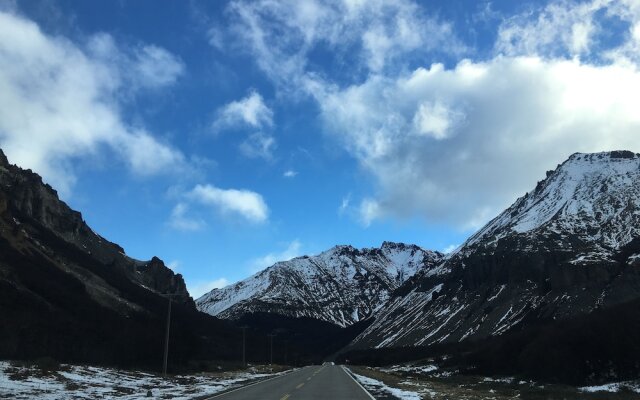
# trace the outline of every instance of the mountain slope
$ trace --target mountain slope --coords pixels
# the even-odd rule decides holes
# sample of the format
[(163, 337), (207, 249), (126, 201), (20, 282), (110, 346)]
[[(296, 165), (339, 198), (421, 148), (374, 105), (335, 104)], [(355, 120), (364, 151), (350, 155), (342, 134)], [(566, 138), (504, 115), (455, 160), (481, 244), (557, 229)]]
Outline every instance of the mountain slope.
[(248, 313), (269, 313), (292, 317), (308, 317), (329, 322), (345, 327), (369, 317), (388, 300), (390, 293), (418, 271), (432, 268), (442, 260), (443, 254), (422, 249), (417, 246), (398, 243), (384, 242), (380, 248), (358, 250), (350, 246), (337, 246), (316, 256), (305, 256), (278, 263), (240, 282), (221, 289), (215, 289), (195, 301), (199, 310), (222, 318), (237, 319)]
[(553, 171), (531, 192), (521, 198), (471, 238), (434, 270), (439, 274), (420, 273), (400, 288), (386, 306), (377, 313), (375, 322), (353, 342), (355, 348), (428, 345), (482, 339), (546, 323), (586, 314), (640, 298), (640, 269), (638, 263), (640, 248), (640, 155), (628, 152), (609, 152), (594, 154), (575, 154)]
[[(514, 204), (474, 235), (465, 243), (463, 250), (468, 253), (480, 245), (495, 246), (499, 240), (514, 234), (524, 234), (556, 240), (556, 247), (579, 251), (578, 258), (572, 261), (577, 264), (585, 264), (592, 260), (611, 259), (611, 255), (640, 234), (640, 188), (637, 184), (640, 172), (638, 156), (632, 152), (619, 151), (609, 153), (587, 154), (574, 154), (555, 171), (549, 171), (546, 179), (538, 184), (534, 191), (517, 200)], [(583, 253), (576, 243), (589, 243), (592, 253)]]
[(10, 164), (0, 150), (0, 339), (0, 359), (51, 357), (61, 361), (156, 367), (160, 367), (166, 321), (167, 299), (160, 294), (171, 294), (174, 301), (170, 364), (183, 364), (195, 356), (225, 358), (231, 357), (229, 343), (237, 344), (236, 331), (224, 323), (197, 311), (181, 276), (174, 274), (158, 257), (148, 261), (134, 260), (125, 255), (122, 248), (94, 233), (83, 220), (81, 215), (59, 200), (56, 192), (35, 173)]

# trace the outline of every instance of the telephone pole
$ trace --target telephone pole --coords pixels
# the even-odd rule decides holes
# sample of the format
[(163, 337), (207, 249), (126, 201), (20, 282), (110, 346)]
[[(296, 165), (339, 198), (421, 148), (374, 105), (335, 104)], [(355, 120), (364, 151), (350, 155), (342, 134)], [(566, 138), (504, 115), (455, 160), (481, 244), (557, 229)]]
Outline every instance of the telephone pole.
[(273, 365), (273, 339), (275, 336), (275, 334), (268, 334), (270, 335), (266, 335), (270, 338), (270, 365)]
[(287, 359), (288, 347), (288, 342), (286, 339), (284, 342), (284, 365), (288, 365)]
[(246, 329), (249, 327), (247, 326), (241, 326), (240, 328), (242, 329), (243, 335), (242, 355), (242, 359), (243, 367), (245, 368), (247, 367), (246, 358)]
[(168, 296), (168, 308), (166, 328), (165, 341), (164, 353), (163, 366), (163, 377), (167, 378), (166, 377), (167, 373), (168, 353), (170, 333), (171, 310), (172, 301), (170, 296)]
[(177, 293), (169, 294), (165, 293), (159, 295), (166, 297), (168, 300), (168, 307), (166, 327), (165, 336), (164, 350), (163, 365), (163, 378), (167, 376), (168, 352), (169, 348), (170, 328), (171, 322), (172, 296), (181, 296), (181, 294), (175, 294)]

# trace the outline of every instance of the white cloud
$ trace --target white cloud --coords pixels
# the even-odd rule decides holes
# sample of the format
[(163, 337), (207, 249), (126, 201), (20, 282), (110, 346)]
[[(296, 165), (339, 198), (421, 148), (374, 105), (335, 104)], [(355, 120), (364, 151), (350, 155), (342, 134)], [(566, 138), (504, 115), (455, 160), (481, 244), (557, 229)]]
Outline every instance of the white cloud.
[(134, 66), (135, 70), (144, 86), (157, 88), (173, 84), (184, 71), (184, 66), (181, 60), (164, 49), (153, 45), (147, 45), (139, 47), (136, 52)]
[(211, 185), (197, 185), (194, 189), (187, 194), (187, 198), (195, 202), (210, 206), (223, 213), (228, 214), (230, 213), (239, 215), (251, 222), (260, 223), (267, 221), (269, 210), (263, 198), (260, 194), (248, 190), (226, 189), (221, 189)]
[[(499, 28), (498, 37), (495, 45), (497, 52), (511, 56), (536, 55), (544, 58), (567, 57), (591, 58), (601, 62), (606, 60), (639, 62), (638, 50), (640, 50), (640, 38), (634, 35), (634, 31), (640, 24), (640, 3), (636, 0), (600, 0), (580, 1), (562, 0), (551, 2), (543, 7), (507, 18)], [(620, 27), (626, 25), (627, 36), (621, 46), (611, 39), (611, 24), (616, 24)]]
[(283, 177), (288, 178), (293, 178), (297, 176), (298, 174), (298, 172), (294, 170), (287, 170), (283, 173)]
[[(148, 175), (184, 168), (185, 157), (176, 149), (159, 141), (150, 133), (142, 129), (132, 127), (123, 120), (119, 110), (123, 93), (127, 92), (124, 65), (116, 61), (126, 56), (113, 44), (113, 40), (105, 34), (93, 36), (86, 48), (61, 37), (47, 36), (34, 22), (10, 13), (0, 11), (0, 144), (11, 161), (23, 167), (35, 170), (64, 194), (69, 194), (76, 179), (71, 160), (94, 155), (101, 146), (108, 146), (121, 156), (135, 174)], [(152, 71), (145, 70), (148, 84), (153, 75)], [(95, 43), (102, 43), (102, 53), (100, 47)]]
[(397, 61), (407, 56), (420, 57), (429, 52), (459, 53), (465, 50), (453, 33), (451, 25), (428, 16), (414, 2), (407, 0), (379, 0), (361, 1), (341, 0), (319, 1), (314, 0), (300, 1), (295, 0), (273, 1), (269, 0), (249, 1), (236, 0), (230, 3), (228, 11), (234, 22), (232, 26), (234, 35), (243, 42), (243, 47), (251, 52), (259, 67), (273, 80), (281, 84), (281, 89), (286, 90), (315, 84), (317, 76), (312, 81), (308, 81), (310, 71), (307, 56), (317, 46), (328, 46), (338, 57), (345, 52), (356, 53), (370, 71), (379, 72), (395, 66)]
[(222, 288), (229, 285), (230, 282), (225, 278), (220, 278), (210, 281), (198, 281), (192, 284), (187, 283), (187, 288), (192, 298), (197, 299), (213, 290), (213, 289)]
[(181, 267), (182, 263), (178, 260), (174, 260), (165, 265), (169, 268), (175, 273), (179, 271)]
[(343, 197), (339, 208), (338, 209), (339, 216), (343, 214), (349, 209), (351, 201), (351, 195), (350, 193), (346, 195), (348, 196)]
[(360, 220), (365, 227), (367, 227), (375, 220), (381, 217), (382, 211), (379, 203), (375, 199), (366, 198), (361, 201), (359, 208), (359, 214)]
[(214, 131), (218, 131), (222, 129), (243, 126), (248, 126), (254, 128), (268, 127), (273, 125), (273, 111), (265, 104), (261, 95), (253, 90), (248, 96), (240, 100), (231, 102), (220, 108), (217, 112), (217, 117), (213, 124)]
[(422, 135), (440, 140), (445, 139), (451, 135), (456, 125), (460, 123), (464, 118), (464, 113), (458, 111), (452, 110), (436, 100), (435, 102), (425, 102), (420, 104), (413, 118), (413, 124), (418, 135)]
[[(640, 99), (640, 4), (634, 0), (557, 1), (529, 12), (505, 19), (498, 32), (494, 56), (480, 60), (462, 60), (450, 68), (436, 62), (410, 71), (407, 67), (417, 54), (428, 60), (430, 51), (441, 46), (454, 55), (463, 51), (448, 23), (427, 18), (421, 8), (411, 1), (390, 1), (273, 2), (266, 0), (248, 3), (235, 0), (229, 10), (236, 19), (235, 33), (251, 51), (260, 69), (290, 98), (311, 96), (318, 104), (327, 132), (339, 141), (374, 179), (376, 197), (366, 198), (353, 211), (365, 226), (381, 216), (406, 218), (418, 215), (429, 221), (452, 223), (464, 228), (478, 227), (526, 191), (572, 153), (622, 149), (640, 151), (640, 113), (636, 112)], [(332, 81), (308, 57), (320, 43), (337, 55), (356, 54), (360, 61), (352, 70), (366, 70), (366, 76), (359, 75), (345, 86), (345, 79)], [(627, 31), (622, 44), (608, 39), (607, 24), (617, 24)]]
[(203, 229), (206, 225), (204, 221), (186, 216), (189, 209), (188, 205), (184, 203), (178, 203), (172, 210), (169, 220), (168, 225), (177, 230), (184, 231), (197, 231)]
[(280, 261), (287, 261), (292, 259), (301, 255), (302, 244), (298, 240), (294, 240), (288, 244), (286, 249), (280, 252), (270, 253), (264, 256), (252, 260), (250, 264), (251, 268), (251, 272), (255, 273), (260, 271)]
[(277, 145), (274, 137), (270, 135), (260, 132), (251, 135), (240, 144), (240, 150), (242, 154), (249, 158), (261, 158), (267, 161), (273, 160), (273, 152)]
[(109, 69), (114, 81), (124, 94), (131, 95), (142, 89), (157, 89), (174, 84), (180, 76), (184, 74), (185, 68), (184, 64), (180, 58), (166, 50), (155, 45), (143, 44), (131, 46), (118, 46), (110, 34), (100, 33), (90, 37), (87, 43), (86, 52), (94, 61)]
[(213, 47), (219, 50), (223, 50), (225, 46), (224, 45), (224, 32), (218, 27), (214, 26), (209, 29), (207, 33), (208, 39), (209, 44)]
[(499, 29), (496, 45), (497, 50), (509, 55), (548, 55), (555, 56), (567, 54), (572, 56), (588, 54), (595, 30), (593, 18), (595, 12), (609, 0), (585, 2), (578, 5), (568, 1), (549, 3), (546, 7), (508, 18), (502, 24)]
[(447, 246), (442, 250), (444, 252), (442, 253), (448, 254), (452, 252), (457, 249), (460, 245), (456, 244), (452, 244)]
[[(640, 101), (640, 74), (636, 68), (616, 65), (594, 66), (575, 60), (545, 60), (534, 57), (499, 57), (486, 62), (463, 61), (451, 70), (438, 65), (395, 79), (371, 78), (364, 83), (319, 99), (326, 125), (375, 178), (381, 189), (381, 195), (377, 202), (364, 201), (361, 207), (364, 224), (379, 213), (405, 217), (417, 212), (431, 221), (453, 221), (461, 225), (481, 224), (535, 184), (550, 169), (576, 151), (588, 152), (624, 148), (640, 152), (640, 115), (635, 110)], [(440, 101), (463, 110), (465, 123), (456, 125), (447, 141), (413, 135), (415, 116), (424, 104)]]

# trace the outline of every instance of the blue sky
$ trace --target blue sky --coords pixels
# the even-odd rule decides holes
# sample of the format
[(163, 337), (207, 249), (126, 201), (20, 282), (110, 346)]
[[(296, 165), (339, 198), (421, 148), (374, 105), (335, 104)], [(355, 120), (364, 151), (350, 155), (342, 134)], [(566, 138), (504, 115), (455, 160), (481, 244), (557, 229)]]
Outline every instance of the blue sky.
[(573, 153), (621, 149), (640, 150), (640, 4), (631, 0), (520, 2), (374, 0), (288, 1), (42, 1), (0, 1), (0, 145), (12, 162), (40, 173), (103, 236), (122, 245), (131, 256), (144, 260), (156, 254), (183, 275), (195, 296), (212, 287), (239, 280), (278, 260), (321, 251), (339, 243), (372, 248), (385, 240), (409, 242), (440, 251), (462, 243), (469, 235), (542, 179), (545, 173)]

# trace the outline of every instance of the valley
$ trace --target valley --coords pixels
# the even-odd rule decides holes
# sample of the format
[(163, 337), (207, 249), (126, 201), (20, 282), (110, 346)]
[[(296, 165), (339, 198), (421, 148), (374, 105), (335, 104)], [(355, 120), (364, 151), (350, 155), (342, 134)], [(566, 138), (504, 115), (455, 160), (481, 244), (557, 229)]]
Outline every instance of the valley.
[[(255, 379), (243, 373), (240, 353), (253, 365), (279, 365), (286, 369), (331, 360), (353, 366), (354, 376), (380, 399), (405, 391), (427, 398), (511, 398), (515, 397), (540, 398), (562, 394), (563, 398), (591, 398), (591, 391), (608, 390), (606, 398), (623, 399), (640, 390), (635, 382), (640, 371), (637, 337), (627, 334), (640, 328), (640, 271), (636, 262), (640, 244), (640, 155), (628, 151), (574, 155), (452, 253), (445, 254), (402, 243), (385, 242), (378, 248), (357, 249), (343, 244), (314, 256), (303, 256), (280, 262), (240, 282), (215, 290), (193, 301), (180, 275), (170, 271), (158, 257), (146, 262), (127, 257), (122, 248), (97, 235), (84, 223), (81, 214), (68, 208), (38, 176), (10, 164), (3, 156), (0, 170), (1, 238), (0, 274), (2, 318), (1, 358), (13, 360), (49, 357), (58, 361), (151, 370), (160, 366), (168, 294), (173, 304), (168, 369), (176, 379), (193, 381), (195, 386), (216, 385), (222, 377), (197, 378), (193, 373), (211, 374), (217, 364), (234, 371), (230, 382)], [(5, 387), (9, 388), (34, 371), (5, 364)], [(74, 366), (67, 367), (69, 386), (74, 387)]]

